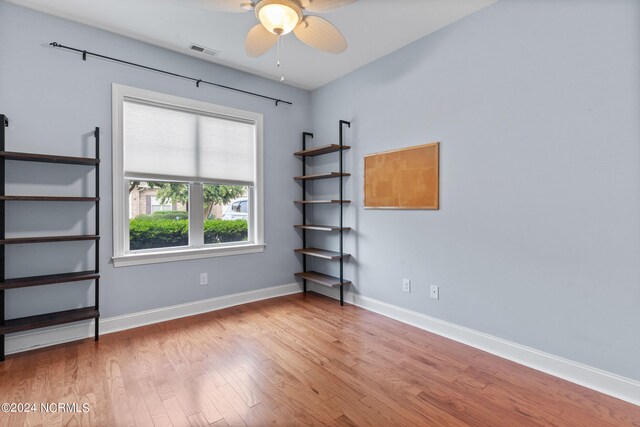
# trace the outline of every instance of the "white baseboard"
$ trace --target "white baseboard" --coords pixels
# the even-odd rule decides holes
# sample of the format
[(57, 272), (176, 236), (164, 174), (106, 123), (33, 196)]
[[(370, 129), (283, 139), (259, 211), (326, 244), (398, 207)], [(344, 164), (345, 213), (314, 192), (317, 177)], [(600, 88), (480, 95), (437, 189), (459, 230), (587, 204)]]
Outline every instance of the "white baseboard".
[[(368, 310), (470, 346), (540, 371), (634, 404), (640, 406), (640, 382), (525, 346), (419, 313), (350, 292), (346, 292), (344, 301)], [(310, 289), (327, 296), (338, 299), (337, 290), (321, 286), (311, 285)]]
[[(299, 284), (293, 283), (284, 285), (244, 292), (203, 300), (113, 317), (100, 319), (100, 331), (101, 335), (138, 327), (151, 324), (199, 314), (247, 303), (302, 292)], [(32, 332), (12, 334), (6, 336), (5, 346), (6, 354), (10, 354), (87, 338), (93, 336), (94, 321), (40, 329)]]

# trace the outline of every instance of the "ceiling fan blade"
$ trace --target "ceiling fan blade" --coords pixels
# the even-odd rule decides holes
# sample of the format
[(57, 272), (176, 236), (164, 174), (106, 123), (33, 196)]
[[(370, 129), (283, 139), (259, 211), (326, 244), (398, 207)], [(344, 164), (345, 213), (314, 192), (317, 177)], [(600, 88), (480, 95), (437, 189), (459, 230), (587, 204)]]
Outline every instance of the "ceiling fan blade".
[(294, 30), (294, 33), (300, 40), (309, 45), (320, 50), (331, 53), (341, 53), (347, 49), (347, 43), (344, 37), (338, 29), (326, 20), (320, 17), (314, 16), (306, 16)]
[(259, 57), (268, 51), (278, 40), (278, 36), (270, 32), (261, 24), (258, 24), (252, 28), (247, 35), (245, 42), (245, 50), (247, 54), (252, 57)]
[(301, 0), (301, 4), (304, 9), (310, 12), (321, 13), (330, 11), (347, 5), (353, 3), (358, 0)]
[(251, 9), (244, 8), (243, 5), (253, 4), (252, 0), (175, 0), (181, 5), (193, 7), (201, 9), (223, 12), (241, 13)]

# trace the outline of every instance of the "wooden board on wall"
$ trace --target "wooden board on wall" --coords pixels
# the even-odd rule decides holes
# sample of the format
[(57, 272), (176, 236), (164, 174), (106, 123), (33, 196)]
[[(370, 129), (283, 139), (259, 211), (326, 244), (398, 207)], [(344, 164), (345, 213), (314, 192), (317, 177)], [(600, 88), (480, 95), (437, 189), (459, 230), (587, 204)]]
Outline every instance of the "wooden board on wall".
[(439, 143), (433, 143), (367, 155), (364, 159), (364, 172), (365, 193), (364, 202), (365, 208), (394, 209), (427, 209), (434, 210), (439, 208)]

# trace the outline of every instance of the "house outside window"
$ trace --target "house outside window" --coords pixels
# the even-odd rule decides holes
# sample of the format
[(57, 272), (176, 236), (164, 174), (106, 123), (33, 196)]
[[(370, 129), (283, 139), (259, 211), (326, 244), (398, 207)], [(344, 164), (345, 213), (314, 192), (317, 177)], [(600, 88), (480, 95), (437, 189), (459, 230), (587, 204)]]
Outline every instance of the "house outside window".
[(262, 185), (262, 115), (184, 98), (113, 84), (113, 116), (114, 266), (121, 266), (258, 252), (264, 249)]

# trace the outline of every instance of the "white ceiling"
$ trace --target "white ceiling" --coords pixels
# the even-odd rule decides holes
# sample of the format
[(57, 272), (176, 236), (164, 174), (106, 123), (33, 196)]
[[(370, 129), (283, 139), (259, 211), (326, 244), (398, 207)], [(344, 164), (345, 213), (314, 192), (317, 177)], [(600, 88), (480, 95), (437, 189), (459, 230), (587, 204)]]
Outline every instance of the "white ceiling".
[[(13, 3), (103, 29), (199, 58), (279, 81), (281, 73), (276, 67), (276, 47), (260, 58), (248, 58), (244, 52), (244, 41), (247, 31), (257, 23), (254, 13), (224, 13), (187, 7), (176, 0), (7, 0)], [(349, 47), (346, 52), (336, 55), (318, 51), (304, 44), (291, 35), (287, 35), (284, 41), (284, 51), (281, 57), (282, 71), (288, 84), (310, 90), (319, 87), (491, 4), (498, 0), (360, 0), (352, 4), (322, 15), (339, 28), (348, 41)], [(193, 52), (188, 48), (192, 42), (222, 52), (218, 57)], [(90, 50), (92, 46), (78, 46)]]

